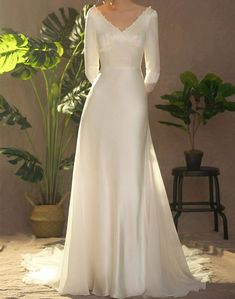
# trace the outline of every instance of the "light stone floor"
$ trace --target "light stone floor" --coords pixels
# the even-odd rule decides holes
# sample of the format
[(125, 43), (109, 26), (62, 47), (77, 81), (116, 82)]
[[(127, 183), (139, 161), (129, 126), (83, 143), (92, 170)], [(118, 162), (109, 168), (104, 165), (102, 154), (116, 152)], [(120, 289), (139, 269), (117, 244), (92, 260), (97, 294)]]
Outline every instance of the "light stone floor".
[[(3, 247), (0, 251), (0, 299), (14, 299), (18, 298), (31, 299), (40, 299), (79, 298), (96, 297), (94, 296), (60, 296), (51, 288), (47, 286), (31, 285), (25, 285), (22, 281), (22, 277), (25, 271), (21, 264), (21, 254), (28, 253), (36, 253), (46, 246), (58, 243), (63, 243), (64, 238), (35, 238), (34, 236), (25, 234), (14, 234), (16, 235), (0, 236), (0, 248)], [(199, 292), (191, 292), (186, 296), (182, 298), (187, 299), (235, 299), (235, 236), (230, 236), (229, 240), (224, 240), (221, 233), (210, 232), (201, 234), (181, 234), (180, 238), (183, 244), (187, 246), (202, 249), (205, 255), (211, 259), (211, 268), (214, 274), (206, 289)]]

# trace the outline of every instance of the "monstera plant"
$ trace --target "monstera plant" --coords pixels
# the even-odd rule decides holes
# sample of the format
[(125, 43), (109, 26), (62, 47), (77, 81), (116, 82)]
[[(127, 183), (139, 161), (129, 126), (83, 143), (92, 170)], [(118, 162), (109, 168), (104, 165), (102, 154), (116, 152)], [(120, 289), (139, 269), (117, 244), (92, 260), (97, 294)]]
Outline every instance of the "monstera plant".
[(197, 76), (192, 71), (187, 71), (180, 74), (180, 78), (183, 85), (183, 89), (179, 91), (175, 91), (170, 94), (161, 95), (161, 98), (168, 101), (168, 103), (155, 105), (156, 108), (169, 112), (172, 117), (176, 118), (179, 122), (169, 121), (158, 121), (161, 123), (169, 126), (173, 126), (184, 131), (188, 135), (191, 148), (184, 151), (188, 169), (198, 169), (200, 168), (203, 152), (195, 147), (195, 138), (199, 128), (203, 125), (207, 124), (210, 119), (220, 113), (227, 111), (235, 111), (235, 103), (227, 99), (235, 94), (235, 86), (230, 83), (224, 82), (220, 77), (215, 74), (211, 73), (206, 74), (202, 80), (198, 80)]
[[(0, 153), (8, 158), (9, 163), (19, 166), (15, 174), (24, 180), (38, 185), (38, 194), (25, 193), (26, 197), (32, 206), (35, 217), (31, 216), (34, 232), (38, 236), (53, 236), (60, 235), (63, 226), (64, 216), (62, 210), (62, 204), (69, 193), (61, 190), (59, 182), (64, 170), (72, 169), (75, 153), (65, 157), (65, 151), (76, 133), (71, 131), (69, 125), (75, 122), (75, 130), (79, 127), (80, 118), (87, 94), (91, 85), (85, 76), (83, 51), (84, 47), (84, 35), (86, 14), (90, 6), (86, 4), (80, 13), (72, 8), (60, 8), (58, 15), (52, 12), (43, 20), (39, 38), (35, 38), (8, 28), (1, 28), (0, 37), (0, 75), (8, 73), (14, 78), (31, 83), (35, 96), (32, 100), (36, 101), (42, 122), (44, 153), (39, 153), (37, 147), (31, 138), (30, 134), (33, 129), (28, 118), (16, 107), (8, 102), (3, 95), (0, 95), (0, 121), (5, 125), (18, 127), (26, 136), (29, 142), (30, 149), (24, 149), (17, 147), (0, 147)], [(53, 224), (48, 222), (52, 214), (47, 212), (49, 208), (54, 209), (55, 218)], [(41, 77), (44, 89), (43, 91), (40, 83), (36, 84), (35, 76)], [(44, 219), (36, 233), (36, 219)], [(55, 227), (55, 223), (59, 223), (59, 229)], [(45, 211), (48, 216), (42, 215)], [(50, 227), (51, 232), (47, 232)]]

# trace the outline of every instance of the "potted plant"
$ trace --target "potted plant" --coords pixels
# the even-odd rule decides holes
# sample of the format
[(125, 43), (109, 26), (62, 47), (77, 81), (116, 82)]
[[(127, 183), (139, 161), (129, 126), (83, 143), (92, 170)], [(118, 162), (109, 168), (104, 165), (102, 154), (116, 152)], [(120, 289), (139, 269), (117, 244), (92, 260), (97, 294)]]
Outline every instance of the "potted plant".
[(235, 95), (235, 87), (232, 83), (223, 82), (221, 78), (215, 74), (208, 72), (200, 82), (197, 77), (192, 71), (186, 71), (180, 74), (180, 79), (183, 85), (183, 90), (175, 91), (170, 94), (161, 95), (161, 98), (168, 101), (168, 103), (155, 105), (155, 107), (170, 113), (170, 115), (179, 120), (179, 122), (165, 121), (158, 121), (161, 123), (166, 125), (173, 126), (184, 131), (188, 136), (190, 145), (190, 149), (184, 151), (187, 168), (191, 170), (196, 170), (200, 169), (201, 162), (203, 154), (203, 151), (195, 147), (195, 139), (198, 129), (203, 125), (207, 124), (210, 119), (220, 113), (227, 111), (235, 111), (235, 103), (228, 100), (228, 97)]
[[(84, 41), (85, 20), (89, 5), (85, 5), (82, 11), (78, 13), (75, 9), (71, 8), (66, 12), (64, 8), (60, 8), (60, 18), (54, 13), (49, 14), (43, 23), (40, 33), (40, 38), (33, 38), (8, 28), (2, 28), (0, 34), (0, 74), (10, 73), (12, 77), (30, 82), (35, 95), (35, 100), (41, 115), (44, 140), (44, 153), (39, 153), (30, 135), (32, 128), (29, 120), (15, 106), (8, 103), (4, 96), (0, 95), (0, 121), (5, 125), (18, 126), (21, 132), (25, 134), (29, 143), (31, 150), (14, 147), (0, 147), (0, 153), (8, 157), (8, 162), (19, 167), (15, 174), (25, 181), (36, 184), (38, 188), (38, 194), (25, 193), (26, 198), (33, 207), (30, 219), (31, 219), (33, 233), (38, 237), (60, 237), (63, 230), (65, 219), (63, 204), (69, 193), (62, 189), (60, 182), (64, 170), (72, 169), (75, 155), (74, 153), (66, 156), (65, 152), (72, 139), (76, 135), (86, 97), (91, 85), (85, 76), (83, 51)], [(35, 76), (40, 76), (43, 81), (46, 93), (46, 98), (42, 98), (42, 92), (35, 82)], [(71, 126), (76, 129), (71, 130)]]

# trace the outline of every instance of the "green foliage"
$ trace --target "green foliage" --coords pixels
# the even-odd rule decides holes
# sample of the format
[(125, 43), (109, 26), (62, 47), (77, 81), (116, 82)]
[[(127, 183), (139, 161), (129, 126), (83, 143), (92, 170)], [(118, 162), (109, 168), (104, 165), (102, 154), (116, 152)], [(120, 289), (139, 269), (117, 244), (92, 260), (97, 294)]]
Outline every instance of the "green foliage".
[(30, 123), (27, 121), (26, 117), (22, 116), (22, 115), (17, 108), (13, 105), (9, 105), (8, 103), (3, 96), (0, 95), (0, 121), (3, 121), (6, 125), (10, 125), (12, 126), (16, 124), (20, 126), (20, 129), (24, 129), (23, 130), (31, 127)]
[[(74, 26), (69, 37), (70, 44), (70, 48), (72, 52), (72, 58), (69, 63), (64, 75), (61, 87), (61, 102), (58, 108), (65, 113), (70, 114), (73, 121), (79, 123), (82, 110), (86, 96), (89, 91), (91, 84), (87, 79), (85, 75), (84, 54), (84, 34), (86, 15), (90, 5), (85, 5), (83, 9), (80, 14), (76, 17)], [(63, 109), (60, 108), (63, 107)]]
[(188, 87), (195, 88), (198, 86), (198, 80), (195, 74), (189, 71), (187, 71), (181, 74), (180, 75), (180, 79), (184, 86), (186, 86), (187, 84)]
[(29, 65), (21, 64), (19, 63), (11, 73), (11, 76), (18, 78), (22, 80), (28, 80), (32, 78), (32, 76), (36, 74), (37, 73), (37, 69)]
[(39, 40), (40, 39), (29, 38), (29, 42), (30, 48), (28, 52), (27, 53), (27, 58), (25, 62), (25, 64), (37, 69), (38, 68), (42, 70), (45, 70), (53, 68), (59, 63), (60, 63), (60, 58), (63, 54), (63, 48), (61, 44), (57, 42), (47, 42)]
[(25, 57), (26, 53), (29, 51), (29, 43), (27, 37), (23, 34), (11, 34), (3, 33), (0, 37), (0, 74), (11, 71), (15, 68), (18, 63), (24, 63), (26, 59)]
[[(19, 64), (30, 67), (34, 69), (39, 69), (44, 70), (48, 69), (53, 68), (60, 62), (60, 58), (63, 54), (63, 49), (60, 43), (56, 42), (47, 42), (32, 38), (28, 37), (21, 33), (5, 33), (0, 36), (0, 74), (1, 74), (15, 70), (16, 66)], [(18, 75), (15, 71), (14, 76)]]
[(29, 152), (15, 148), (9, 147), (10, 148), (3, 147), (1, 148), (0, 149), (0, 154), (2, 154), (8, 157), (8, 162), (14, 165), (15, 165), (21, 162), (22, 164), (15, 174), (25, 181), (28, 181), (33, 183), (41, 181), (43, 176), (43, 170), (41, 166), (41, 162), (39, 162), (37, 158), (30, 154)]
[(59, 169), (62, 170), (68, 170), (72, 168), (73, 166), (74, 161), (75, 157), (75, 153), (74, 153), (69, 157), (67, 158), (62, 160), (60, 163)]
[(76, 87), (63, 98), (61, 102), (58, 106), (58, 111), (62, 112), (63, 113), (70, 114), (72, 120), (78, 123), (80, 122), (81, 115), (85, 104), (87, 92), (87, 87), (81, 84)]
[(66, 15), (66, 12), (64, 8), (59, 8), (59, 15), (61, 16), (57, 16), (54, 12), (51, 13), (43, 20), (42, 25), (40, 32), (42, 40), (49, 42), (59, 42), (62, 46), (64, 50), (63, 55), (64, 57), (68, 58), (72, 55), (72, 51), (70, 37), (71, 31), (73, 30), (76, 18), (79, 16), (78, 11), (73, 8), (68, 8), (68, 15)]
[[(7, 103), (3, 96), (0, 97), (0, 118), (5, 124), (12, 125), (18, 124), (25, 133), (32, 147), (34, 155), (24, 150), (13, 148), (1, 148), (0, 153), (10, 158), (9, 163), (14, 164), (23, 163), (16, 173), (23, 180), (39, 184), (41, 197), (40, 203), (49, 204), (56, 204), (62, 197), (60, 193), (59, 172), (73, 168), (75, 154), (71, 153), (68, 158), (63, 156), (74, 134), (69, 123), (79, 125), (84, 104), (91, 85), (85, 76), (84, 63), (84, 35), (86, 15), (90, 5), (85, 5), (82, 11), (78, 13), (74, 8), (68, 8), (67, 13), (64, 8), (60, 8), (58, 17), (54, 12), (50, 14), (43, 20), (39, 38), (33, 38), (8, 28), (0, 28), (0, 73), (10, 73), (12, 77), (31, 82), (35, 95), (35, 99), (41, 113), (43, 126), (43, 133), (45, 144), (44, 160), (39, 162), (37, 150), (32, 141), (27, 129), (31, 127), (26, 118), (22, 116), (16, 107)], [(42, 77), (46, 93), (46, 99), (42, 98), (42, 89), (38, 87), (34, 80), (35, 75)]]
[(180, 121), (176, 123), (169, 121), (158, 121), (161, 123), (169, 126), (173, 126), (184, 130), (189, 136), (191, 147), (194, 150), (195, 140), (195, 135), (201, 124), (205, 124), (213, 117), (220, 113), (227, 111), (235, 111), (235, 102), (229, 101), (227, 98), (235, 94), (235, 87), (233, 84), (224, 82), (220, 77), (215, 74), (211, 73), (206, 74), (200, 82), (195, 74), (189, 71), (180, 74), (180, 79), (183, 85), (183, 91), (174, 91), (170, 94), (161, 95), (161, 98), (168, 101), (168, 103), (155, 105), (155, 107), (167, 112), (172, 116)]

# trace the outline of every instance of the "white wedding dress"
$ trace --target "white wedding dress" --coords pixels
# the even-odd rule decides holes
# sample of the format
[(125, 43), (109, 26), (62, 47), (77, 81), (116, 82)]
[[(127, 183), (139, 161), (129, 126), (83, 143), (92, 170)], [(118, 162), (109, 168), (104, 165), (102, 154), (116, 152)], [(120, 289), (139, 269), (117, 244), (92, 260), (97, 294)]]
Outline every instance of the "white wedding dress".
[[(24, 254), (22, 264), (28, 271), (23, 278), (24, 283), (46, 284), (56, 289), (60, 294), (109, 296), (119, 298), (141, 295), (147, 297), (185, 296), (191, 290), (197, 291), (205, 289), (208, 273), (202, 271), (200, 263), (203, 259), (195, 254), (190, 257), (190, 250), (180, 243), (174, 224), (165, 188), (151, 138), (148, 116), (148, 101), (147, 92), (155, 87), (160, 75), (160, 62), (158, 32), (158, 13), (150, 6), (146, 8), (131, 25), (124, 29), (117, 28), (103, 14), (97, 6), (93, 5), (88, 11), (86, 20), (84, 52), (86, 76), (92, 84), (84, 107), (78, 133), (65, 244), (42, 250), (39, 254)], [(141, 63), (144, 56), (146, 73), (144, 77), (141, 70)]]

